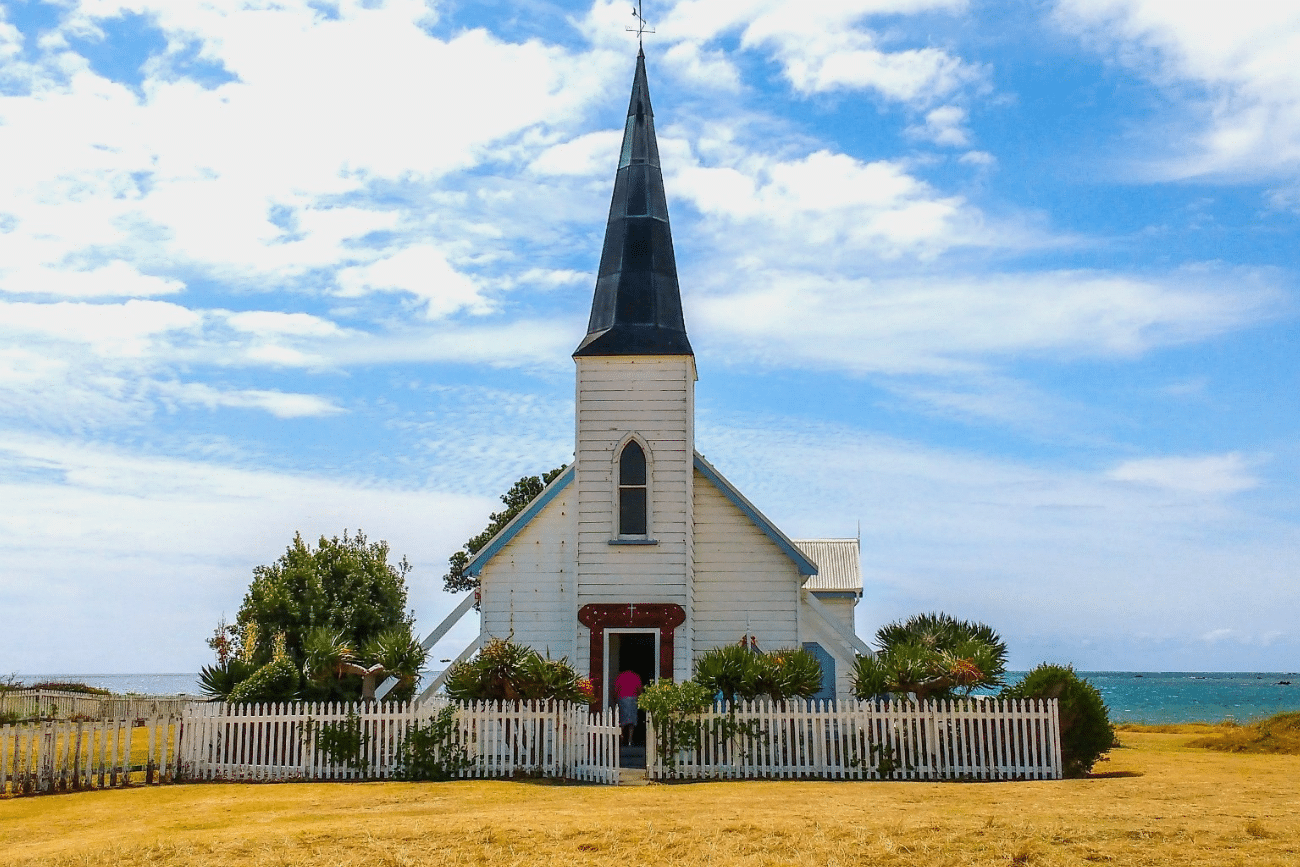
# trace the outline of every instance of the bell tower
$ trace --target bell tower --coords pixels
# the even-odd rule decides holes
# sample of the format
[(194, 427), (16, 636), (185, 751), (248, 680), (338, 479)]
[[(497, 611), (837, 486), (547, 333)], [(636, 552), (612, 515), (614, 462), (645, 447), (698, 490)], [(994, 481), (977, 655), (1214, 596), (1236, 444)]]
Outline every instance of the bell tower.
[(691, 675), (693, 556), (694, 355), (686, 334), (643, 52), (637, 62), (587, 334), (573, 354), (576, 370), (577, 601), (579, 622), (588, 629), (591, 676), (599, 682), (607, 677), (610, 661), (604, 659), (611, 633), (657, 634), (658, 676), (681, 678)]

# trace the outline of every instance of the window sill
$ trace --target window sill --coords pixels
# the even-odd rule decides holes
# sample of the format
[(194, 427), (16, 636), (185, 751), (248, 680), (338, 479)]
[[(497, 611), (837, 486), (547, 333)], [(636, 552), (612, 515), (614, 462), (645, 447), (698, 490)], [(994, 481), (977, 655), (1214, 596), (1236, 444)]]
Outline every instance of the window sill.
[(608, 540), (608, 544), (612, 546), (619, 545), (642, 546), (650, 545), (651, 546), (659, 544), (658, 540), (633, 538), (617, 538)]

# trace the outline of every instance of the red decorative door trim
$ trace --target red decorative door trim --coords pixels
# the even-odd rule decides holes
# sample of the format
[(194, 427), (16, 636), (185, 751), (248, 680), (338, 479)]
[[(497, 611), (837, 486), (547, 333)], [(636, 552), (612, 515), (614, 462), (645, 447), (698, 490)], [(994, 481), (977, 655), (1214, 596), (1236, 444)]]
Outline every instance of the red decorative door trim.
[(622, 604), (586, 604), (578, 610), (578, 621), (590, 629), (590, 678), (600, 707), (604, 707), (603, 679), (605, 666), (604, 651), (604, 633), (607, 628), (658, 628), (660, 636), (659, 645), (660, 651), (659, 670), (662, 677), (672, 680), (674, 651), (673, 637), (675, 628), (685, 622), (685, 612), (681, 606), (673, 603), (626, 603)]

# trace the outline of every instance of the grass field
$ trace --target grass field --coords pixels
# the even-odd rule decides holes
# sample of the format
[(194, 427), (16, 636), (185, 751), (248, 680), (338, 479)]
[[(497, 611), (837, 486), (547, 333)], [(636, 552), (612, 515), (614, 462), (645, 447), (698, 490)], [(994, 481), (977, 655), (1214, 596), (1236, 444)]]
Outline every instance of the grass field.
[(0, 801), (0, 863), (7, 865), (374, 865), (614, 865), (635, 864), (798, 865), (1071, 865), (1098, 863), (1130, 865), (1294, 865), (1300, 863), (1300, 757), (1234, 754), (1188, 747), (1205, 729), (1179, 733), (1121, 732), (1122, 747), (1088, 779), (1058, 782), (940, 784), (751, 782), (613, 788), (501, 782), (237, 785), (206, 784), (85, 793)]

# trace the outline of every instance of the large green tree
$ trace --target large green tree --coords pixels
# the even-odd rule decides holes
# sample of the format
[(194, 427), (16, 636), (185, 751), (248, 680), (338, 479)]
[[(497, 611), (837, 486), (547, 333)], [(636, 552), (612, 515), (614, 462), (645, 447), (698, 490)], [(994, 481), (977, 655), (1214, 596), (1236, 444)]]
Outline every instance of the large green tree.
[(943, 613), (928, 613), (886, 625), (876, 632), (877, 653), (873, 656), (859, 656), (855, 663), (853, 677), (855, 695), (863, 699), (887, 693), (909, 693), (919, 701), (950, 698), (981, 688), (1002, 686), (1008, 649), (997, 632), (985, 624), (957, 619)]
[(203, 682), (209, 693), (244, 700), (285, 700), (296, 697), (343, 700), (371, 697), (376, 681), (389, 674), (397, 675), (402, 686), (389, 695), (400, 699), (411, 692), (425, 655), (411, 634), (413, 615), (407, 611), (406, 576), (411, 568), (405, 558), (390, 564), (388, 543), (370, 541), (359, 529), (355, 535), (320, 539), (314, 548), (297, 535), (284, 554), (271, 565), (257, 566), (233, 627), (222, 624), (209, 644), (219, 653), (217, 665), (204, 669)]
[(490, 514), (488, 525), (483, 531), (470, 538), (462, 548), (449, 557), (449, 570), (444, 576), (444, 587), (449, 593), (475, 589), (480, 585), (477, 577), (467, 574), (465, 570), (471, 557), (488, 544), (497, 533), (536, 498), (548, 484), (556, 478), (566, 468), (562, 466), (545, 473), (541, 476), (526, 476), (521, 478), (500, 498), (506, 508), (501, 511)]

